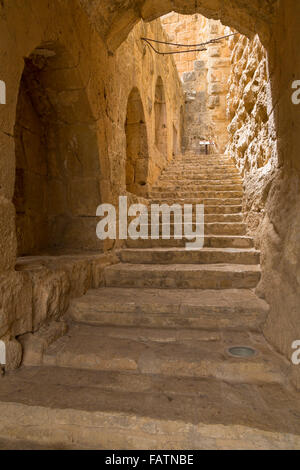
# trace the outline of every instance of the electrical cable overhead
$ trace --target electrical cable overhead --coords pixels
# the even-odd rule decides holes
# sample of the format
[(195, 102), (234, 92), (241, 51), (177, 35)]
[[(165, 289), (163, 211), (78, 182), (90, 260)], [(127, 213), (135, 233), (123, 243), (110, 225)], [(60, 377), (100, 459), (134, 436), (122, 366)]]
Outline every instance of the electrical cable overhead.
[[(164, 41), (155, 40), (150, 38), (142, 37), (141, 40), (147, 43), (156, 54), (163, 55), (167, 55), (184, 53), (195, 52), (202, 52), (208, 50), (204, 46), (211, 44), (217, 43), (232, 36), (239, 34), (240, 33), (231, 33), (231, 34), (216, 38), (203, 43), (197, 44), (182, 44)], [(152, 43), (161, 44), (176, 47), (187, 48), (179, 51), (160, 51), (154, 47)], [(189, 49), (193, 47), (195, 49)]]

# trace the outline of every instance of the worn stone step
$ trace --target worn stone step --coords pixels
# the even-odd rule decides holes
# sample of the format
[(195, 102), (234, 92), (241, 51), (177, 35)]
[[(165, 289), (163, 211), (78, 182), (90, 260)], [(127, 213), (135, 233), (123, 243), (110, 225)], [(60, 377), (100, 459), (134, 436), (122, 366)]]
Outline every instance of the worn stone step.
[(170, 183), (166, 183), (161, 185), (157, 185), (153, 187), (151, 193), (158, 192), (162, 193), (168, 191), (191, 191), (195, 192), (195, 191), (199, 192), (208, 191), (243, 191), (243, 188), (241, 184), (224, 184), (223, 182), (218, 184), (199, 184), (197, 185), (188, 183), (184, 184)]
[(243, 214), (239, 213), (241, 214), (205, 214), (205, 220), (207, 223), (224, 222), (226, 223), (231, 222), (243, 222), (244, 218)]
[(202, 197), (196, 198), (178, 198), (174, 197), (176, 198), (171, 198), (151, 199), (151, 204), (169, 204), (167, 205), (179, 204), (183, 205), (184, 204), (203, 204), (209, 206), (220, 205), (242, 206), (242, 198), (201, 198)]
[(77, 322), (101, 326), (128, 326), (159, 328), (201, 328), (207, 330), (219, 329), (240, 330), (249, 330), (258, 331), (265, 321), (269, 308), (265, 301), (261, 300), (250, 290), (238, 289), (232, 290), (198, 290), (192, 289), (182, 290), (174, 289), (112, 288), (108, 287), (90, 291), (84, 296), (72, 300), (68, 311), (68, 317)]
[[(246, 224), (242, 222), (243, 223), (227, 222), (217, 222), (213, 223), (204, 223), (204, 231), (205, 235), (246, 235)], [(170, 222), (172, 224), (160, 222), (159, 224), (155, 224), (151, 225), (151, 221), (149, 217), (149, 222), (146, 226), (146, 230), (148, 231), (148, 236), (151, 237), (152, 231), (155, 235), (157, 230), (161, 239), (163, 233), (168, 233), (165, 231), (169, 231), (171, 236), (175, 235), (174, 234), (175, 228), (174, 223)], [(193, 229), (195, 232), (196, 228), (201, 231), (201, 225), (197, 223), (193, 223)], [(176, 224), (177, 231), (181, 227), (182, 234), (184, 234), (184, 222), (180, 225)], [(141, 229), (145, 229), (145, 225), (141, 223)]]
[(214, 264), (221, 263), (242, 264), (255, 265), (260, 263), (260, 252), (253, 249), (237, 249), (227, 248), (223, 249), (209, 248), (204, 248), (198, 251), (189, 251), (183, 248), (159, 248), (155, 249), (124, 249), (117, 251), (120, 262), (132, 264)]
[[(205, 205), (204, 210), (205, 215), (234, 215), (241, 214), (242, 209), (242, 205), (234, 205), (236, 206), (230, 205), (223, 205), (225, 206), (219, 205)], [(194, 215), (194, 210), (193, 212), (193, 217)], [(149, 208), (149, 212), (150, 214), (150, 210)], [(172, 212), (171, 215), (172, 217)]]
[(206, 171), (202, 170), (196, 171), (191, 171), (187, 170), (177, 171), (169, 169), (163, 172), (161, 177), (168, 177), (166, 178), (172, 177), (181, 178), (179, 177), (187, 178), (191, 178), (195, 177), (199, 179), (209, 179), (214, 178), (218, 179), (229, 178), (240, 178), (237, 172), (229, 171), (223, 171), (210, 169)]
[(65, 449), (84, 448), (127, 450), (150, 449), (156, 450), (261, 449), (297, 450), (300, 446), (299, 396), (278, 383), (256, 384), (232, 383), (212, 378), (201, 379), (189, 377), (182, 378), (144, 374), (86, 370), (55, 367), (22, 368), (14, 373), (8, 374), (1, 384), (0, 393), (0, 437), (6, 440), (26, 440), (39, 446)]
[[(101, 327), (79, 324), (72, 324), (69, 329), (68, 334), (55, 342), (45, 350), (42, 359), (42, 365), (82, 369), (125, 372), (181, 377), (211, 377), (237, 383), (284, 383), (283, 364), (278, 363), (278, 358), (261, 334), (256, 333), (191, 330), (138, 328), (108, 327)], [(242, 358), (233, 358), (228, 351), (230, 347), (244, 345), (253, 349), (257, 353), (249, 359)]]
[(155, 199), (167, 199), (171, 198), (175, 200), (178, 198), (183, 199), (190, 199), (197, 198), (201, 199), (230, 198), (243, 198), (243, 191), (239, 190), (240, 191), (230, 191), (226, 190), (218, 191), (203, 191), (179, 190), (177, 191), (151, 191), (148, 197)]
[(174, 171), (178, 172), (187, 171), (197, 172), (202, 171), (217, 171), (228, 172), (228, 171), (235, 172), (239, 173), (238, 172), (237, 168), (232, 164), (228, 163), (220, 164), (222, 163), (215, 164), (191, 163), (187, 163), (185, 164), (174, 164), (167, 167), (165, 171)]
[[(205, 211), (205, 222), (208, 223), (230, 223), (228, 222), (242, 223), (244, 219), (244, 217), (242, 213), (230, 214), (220, 214), (206, 213)], [(174, 221), (174, 213), (172, 212), (171, 211), (170, 218), (171, 223), (175, 222)], [(197, 214), (193, 213), (193, 224), (196, 220), (196, 215)], [(159, 214), (159, 221), (162, 222), (163, 216), (162, 218), (162, 214)], [(149, 210), (149, 218), (151, 214)]]
[(232, 162), (228, 161), (224, 162), (218, 161), (211, 162), (207, 161), (188, 161), (184, 162), (173, 162), (167, 167), (170, 169), (191, 169), (196, 170), (200, 168), (208, 169), (211, 168), (216, 169), (214, 168), (221, 169), (225, 169), (229, 168), (238, 171), (237, 168)]
[(221, 177), (218, 175), (211, 175), (210, 177), (206, 177), (202, 175), (198, 176), (192, 176), (194, 175), (186, 176), (180, 175), (176, 176), (173, 175), (169, 176), (161, 176), (158, 181), (159, 184), (163, 184), (173, 182), (177, 184), (200, 184), (204, 183), (207, 184), (216, 182), (220, 184), (229, 183), (237, 183), (242, 184), (241, 178), (236, 176), (225, 176)]
[[(204, 241), (204, 246), (212, 248), (253, 248), (254, 245), (253, 238), (246, 236), (232, 236), (210, 235), (206, 235)], [(157, 240), (147, 239), (149, 240), (134, 240), (130, 239), (130, 238), (126, 240), (126, 246), (129, 248), (142, 248), (165, 247), (182, 247), (186, 246), (187, 240), (185, 239), (179, 240), (175, 240), (172, 236), (170, 240), (165, 240), (161, 239)]]
[(171, 161), (189, 161), (189, 160), (193, 161), (197, 161), (201, 160), (206, 161), (212, 161), (210, 162), (217, 161), (229, 161), (233, 162), (234, 161), (229, 155), (223, 154), (211, 154), (207, 155), (201, 154), (191, 153), (187, 151), (184, 153), (186, 154), (178, 155)]
[(261, 274), (260, 267), (256, 265), (211, 264), (197, 265), (152, 265), (142, 264), (138, 265), (121, 263), (105, 268), (104, 274), (105, 284), (108, 287), (131, 287), (154, 288), (207, 289), (231, 289), (240, 288), (247, 289), (255, 288), (260, 280)]
[(207, 214), (218, 214), (225, 215), (234, 214), (238, 214), (242, 212), (242, 205), (223, 205), (225, 206), (219, 205), (210, 205), (206, 204), (204, 208), (204, 213)]
[(174, 161), (174, 160), (170, 163), (169, 167), (191, 167), (189, 166), (196, 167), (224, 167), (229, 166), (237, 170), (237, 168), (235, 164), (232, 160), (228, 159), (222, 159), (224, 160), (218, 159), (211, 160), (203, 159), (189, 159), (187, 160), (178, 160)]

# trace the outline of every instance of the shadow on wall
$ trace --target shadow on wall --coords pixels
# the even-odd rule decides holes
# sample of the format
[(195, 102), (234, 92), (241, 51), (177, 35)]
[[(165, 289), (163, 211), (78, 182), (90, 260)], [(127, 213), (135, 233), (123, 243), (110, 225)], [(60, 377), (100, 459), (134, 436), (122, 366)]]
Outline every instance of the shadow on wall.
[(142, 100), (138, 89), (135, 87), (131, 92), (128, 99), (126, 122), (125, 121), (126, 144), (126, 186), (128, 191), (139, 196), (147, 196), (147, 185), (149, 165), (149, 156), (147, 130)]
[[(16, 176), (14, 200), (16, 211), (16, 225), (19, 256), (32, 255), (58, 249), (66, 250), (100, 249), (99, 242), (96, 236), (95, 229), (96, 223), (94, 219), (96, 209), (100, 202), (100, 167), (96, 129), (96, 123), (91, 111), (85, 89), (68, 53), (61, 45), (55, 43), (36, 49), (26, 60), (20, 84), (16, 116), (15, 130)], [(71, 69), (71, 73), (65, 73), (67, 67)]]
[(158, 77), (156, 85), (155, 94), (155, 142), (156, 146), (164, 158), (167, 160), (168, 156), (168, 138), (167, 117), (167, 113), (166, 100), (163, 82), (161, 77)]

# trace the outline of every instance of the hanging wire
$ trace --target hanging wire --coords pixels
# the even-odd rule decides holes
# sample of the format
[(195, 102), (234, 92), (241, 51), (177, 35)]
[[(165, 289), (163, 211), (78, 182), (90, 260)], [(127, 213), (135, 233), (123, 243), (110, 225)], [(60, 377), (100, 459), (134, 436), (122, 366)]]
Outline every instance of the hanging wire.
[[(202, 52), (208, 50), (204, 46), (211, 44), (217, 43), (224, 39), (225, 39), (236, 35), (240, 33), (232, 33), (218, 38), (212, 39), (206, 42), (198, 44), (182, 44), (170, 42), (156, 40), (144, 37), (141, 38), (141, 40), (147, 43), (152, 49), (156, 53), (162, 55), (167, 55), (184, 53), (195, 52)], [(188, 48), (186, 50), (176, 51), (164, 51), (162, 52), (155, 48), (152, 43), (162, 44), (171, 46)], [(188, 49), (192, 47), (197, 49)]]

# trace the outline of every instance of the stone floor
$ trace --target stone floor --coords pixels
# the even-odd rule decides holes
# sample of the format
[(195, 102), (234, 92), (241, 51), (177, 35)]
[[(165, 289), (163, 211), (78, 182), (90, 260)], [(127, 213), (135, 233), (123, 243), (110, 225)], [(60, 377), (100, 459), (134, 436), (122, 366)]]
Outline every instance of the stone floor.
[(13, 440), (28, 440), (42, 447), (79, 448), (132, 449), (300, 449), (300, 402), (298, 396), (281, 384), (271, 383), (232, 383), (212, 378), (174, 377), (151, 374), (88, 370), (59, 367), (36, 367), (23, 369), (6, 377), (5, 384), (0, 391), (1, 435), (6, 429), (6, 436)]

